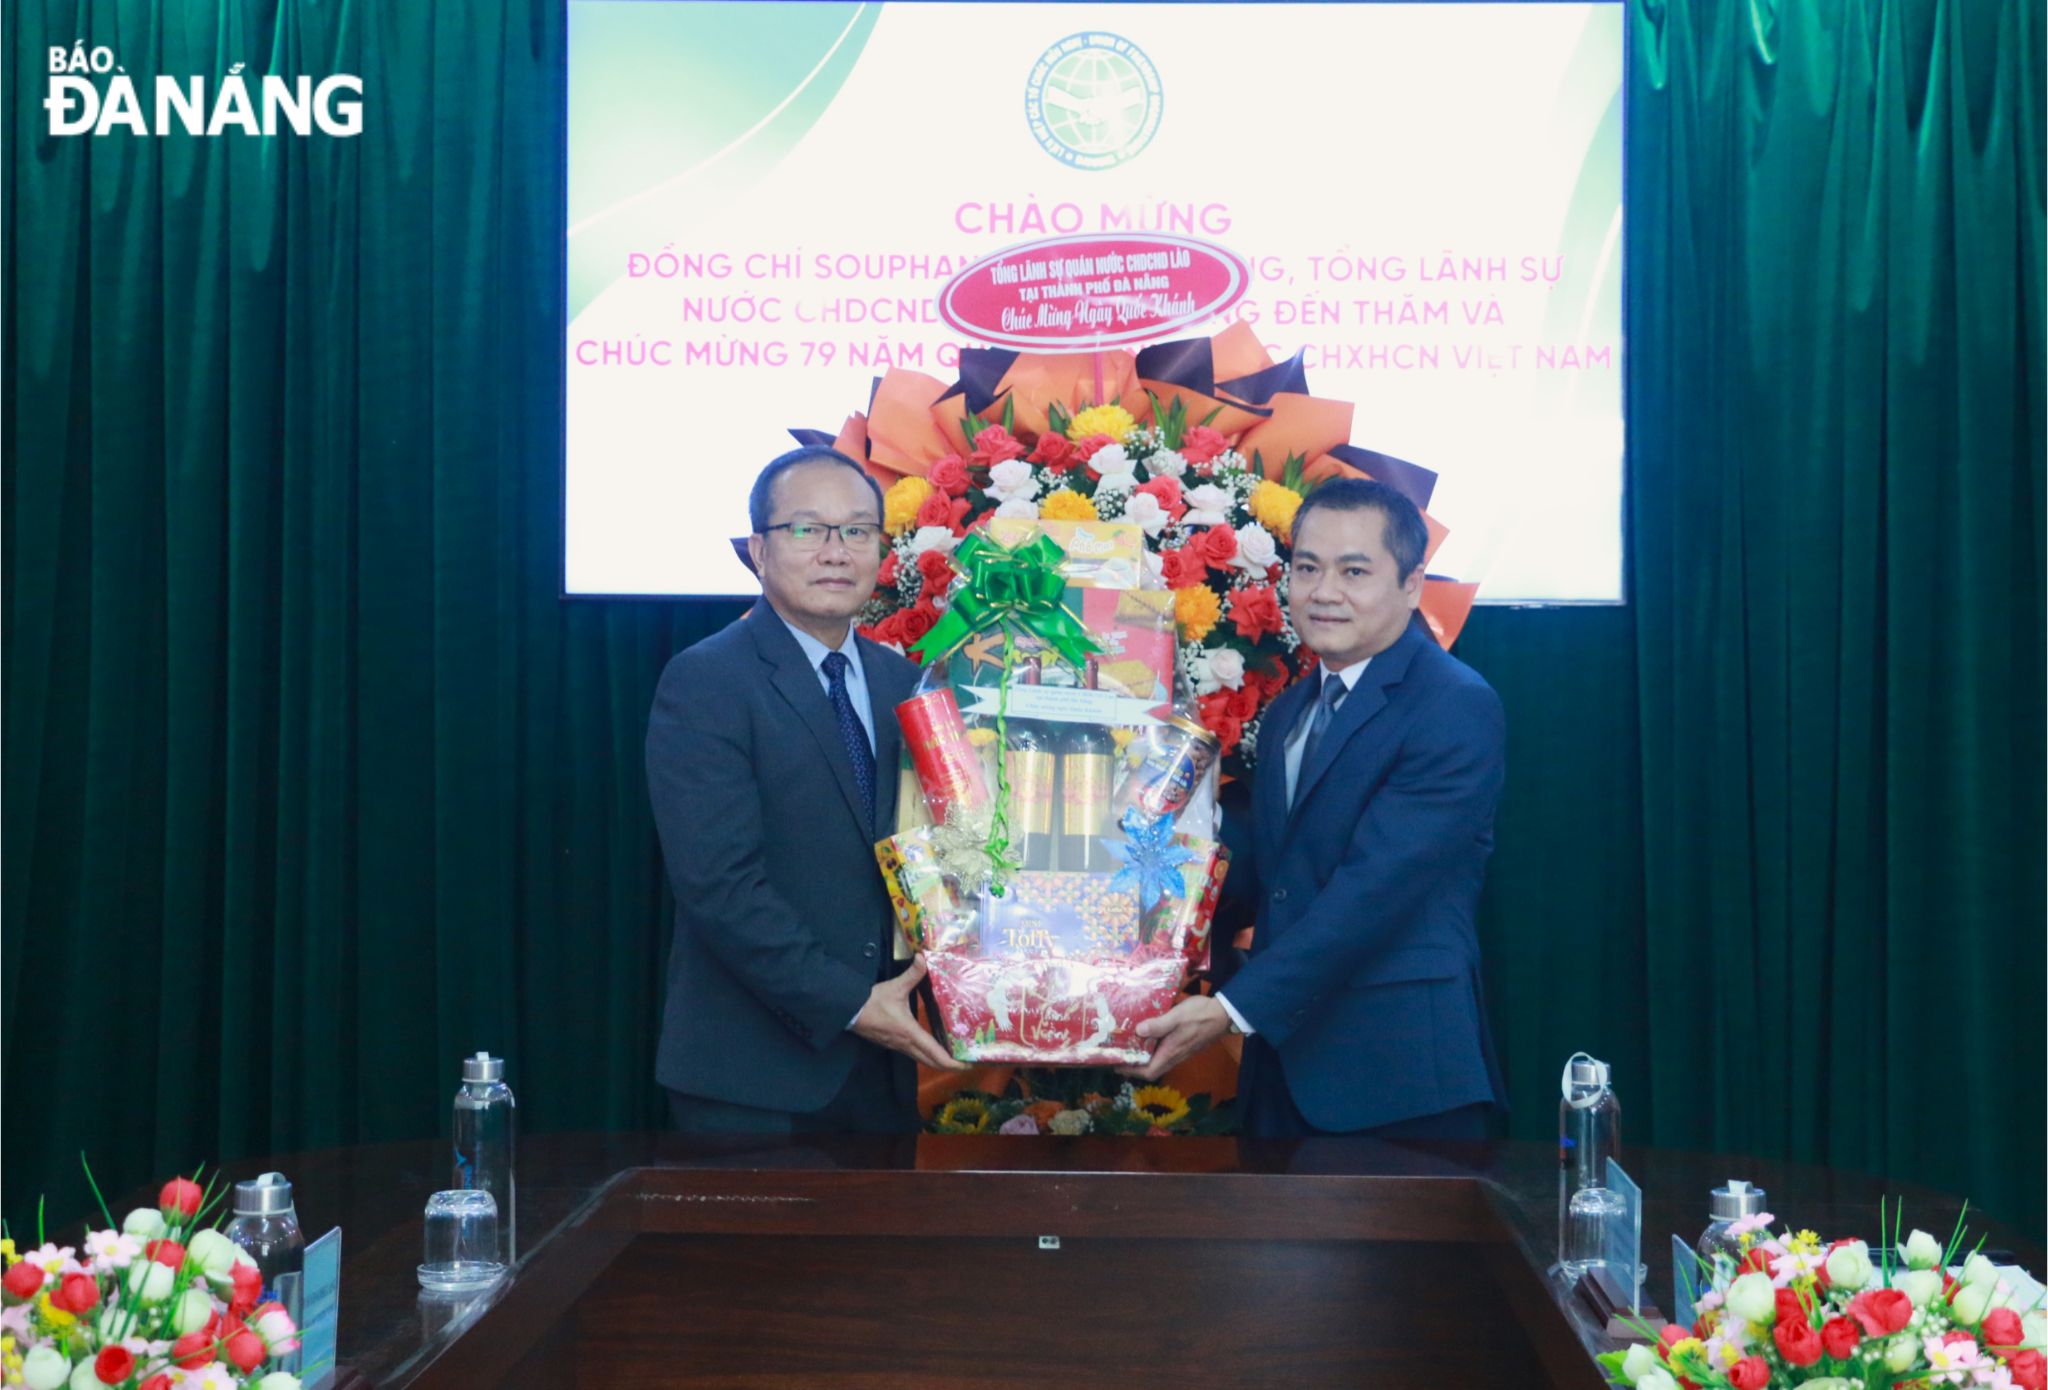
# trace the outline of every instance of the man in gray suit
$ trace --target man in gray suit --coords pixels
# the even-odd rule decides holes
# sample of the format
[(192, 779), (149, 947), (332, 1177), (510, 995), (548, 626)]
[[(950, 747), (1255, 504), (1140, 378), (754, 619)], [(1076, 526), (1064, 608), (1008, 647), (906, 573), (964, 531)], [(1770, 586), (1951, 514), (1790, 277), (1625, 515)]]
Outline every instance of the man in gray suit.
[(911, 1132), (917, 1128), (915, 1060), (950, 1070), (962, 1067), (917, 1022), (910, 1001), (924, 964), (898, 972), (891, 947), (894, 920), (872, 845), (894, 826), (900, 735), (893, 709), (914, 691), (918, 669), (903, 657), (852, 632), (852, 620), (873, 592), (883, 546), (881, 490), (856, 462), (830, 449), (807, 446), (778, 457), (761, 472), (751, 494), (749, 552), (764, 595), (744, 619), (673, 657), (661, 677), (649, 721), (646, 756), (651, 802), (677, 909), (657, 1067), (677, 1129), (699, 1133)]

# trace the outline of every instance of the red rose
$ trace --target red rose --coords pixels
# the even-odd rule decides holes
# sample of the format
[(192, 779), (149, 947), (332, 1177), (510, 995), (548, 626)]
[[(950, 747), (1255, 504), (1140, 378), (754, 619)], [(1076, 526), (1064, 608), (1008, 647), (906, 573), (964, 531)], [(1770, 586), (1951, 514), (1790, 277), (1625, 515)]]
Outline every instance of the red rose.
[(1262, 635), (1281, 633), (1284, 624), (1277, 598), (1271, 586), (1266, 584), (1254, 584), (1233, 592), (1229, 605), (1231, 618), (1240, 636), (1255, 643)]
[(892, 548), (886, 552), (877, 573), (877, 588), (894, 589), (899, 577), (900, 555)]
[(1261, 702), (1256, 691), (1247, 686), (1242, 686), (1236, 690), (1227, 690), (1223, 692), (1228, 698), (1227, 708), (1229, 713), (1242, 722), (1249, 722), (1258, 712)]
[(30, 1299), (40, 1292), (46, 1279), (45, 1270), (26, 1259), (12, 1266), (0, 1280), (0, 1287), (4, 1287), (6, 1293), (20, 1300)]
[(1049, 432), (1040, 436), (1028, 457), (1029, 462), (1042, 466), (1055, 473), (1061, 473), (1079, 465), (1081, 461), (1077, 456), (1072, 445), (1063, 435)]
[(924, 637), (937, 622), (938, 612), (928, 599), (921, 599), (917, 605), (900, 613), (902, 642), (906, 649)]
[(252, 1331), (244, 1328), (226, 1339), (224, 1348), (227, 1359), (246, 1375), (265, 1360), (268, 1353), (262, 1338)]
[(1856, 1294), (1849, 1304), (1846, 1312), (1859, 1323), (1866, 1335), (1873, 1337), (1885, 1336), (1902, 1330), (1911, 1318), (1913, 1309), (1910, 1299), (1901, 1291), (1894, 1289), (1875, 1289)]
[(94, 1363), (94, 1374), (104, 1385), (120, 1385), (133, 1374), (135, 1363), (133, 1354), (123, 1346), (109, 1346), (100, 1352)]
[(1228, 449), (1229, 441), (1225, 435), (1211, 427), (1204, 425), (1197, 425), (1185, 430), (1179, 452), (1190, 465), (1206, 464)]
[(2048, 1362), (2038, 1350), (2029, 1349), (2018, 1352), (2007, 1359), (2007, 1365), (2015, 1384), (2026, 1390), (2048, 1390)]
[(144, 1248), (145, 1255), (154, 1262), (175, 1270), (181, 1268), (186, 1254), (184, 1246), (175, 1241), (163, 1239), (149, 1241)]
[(100, 1300), (100, 1291), (97, 1281), (91, 1276), (80, 1273), (72, 1273), (63, 1276), (58, 1287), (51, 1295), (51, 1305), (74, 1314), (83, 1314)]
[(1818, 1361), (1823, 1351), (1820, 1335), (1810, 1324), (1803, 1320), (1780, 1322), (1773, 1330), (1773, 1339), (1781, 1355), (1791, 1365), (1801, 1367), (1811, 1365)]
[(179, 1367), (190, 1370), (198, 1369), (213, 1360), (213, 1333), (210, 1328), (196, 1330), (178, 1338), (172, 1347), (170, 1355)]
[(1198, 550), (1188, 545), (1161, 552), (1164, 581), (1169, 588), (1177, 590), (1205, 582), (1208, 566)]
[(970, 459), (975, 467), (986, 469), (1002, 462), (1021, 457), (1027, 452), (1023, 444), (999, 425), (986, 427), (977, 433), (973, 441), (974, 446)]
[(262, 1293), (262, 1275), (255, 1266), (238, 1262), (231, 1269), (232, 1290), (230, 1309), (237, 1314), (245, 1314), (256, 1304)]
[(1084, 464), (1091, 460), (1094, 454), (1101, 449), (1117, 442), (1110, 435), (1095, 434), (1074, 442), (1072, 449), (1072, 457), (1075, 463)]
[(925, 499), (916, 517), (916, 523), (919, 528), (930, 526), (944, 527), (949, 530), (958, 529), (968, 510), (968, 503), (963, 499), (955, 499), (936, 489)]
[(1195, 549), (1208, 567), (1219, 570), (1227, 568), (1238, 552), (1237, 538), (1233, 529), (1226, 524), (1210, 527), (1191, 538), (1187, 544), (1189, 548)]
[(1184, 515), (1187, 509), (1182, 496), (1182, 488), (1178, 479), (1163, 475), (1151, 479), (1136, 488), (1134, 492), (1153, 496), (1172, 520), (1177, 521)]
[(1668, 1361), (1670, 1349), (1688, 1336), (1687, 1330), (1679, 1324), (1668, 1324), (1660, 1330), (1657, 1350), (1660, 1357)]
[(924, 582), (924, 593), (935, 597), (943, 594), (955, 575), (955, 571), (945, 553), (935, 548), (921, 552), (918, 557), (917, 565)]
[(1852, 1355), (1861, 1340), (1861, 1331), (1852, 1318), (1838, 1316), (1827, 1321), (1821, 1329), (1822, 1343), (1828, 1355), (1836, 1359), (1846, 1359)]
[(137, 1390), (173, 1390), (173, 1385), (168, 1375), (164, 1373), (158, 1373), (145, 1378)]
[(2021, 1319), (2015, 1311), (2008, 1307), (2000, 1307), (1990, 1311), (1982, 1321), (1981, 1328), (1984, 1347), (1992, 1350), (2017, 1348), (2025, 1339)]
[(1757, 1272), (1769, 1275), (1771, 1258), (1769, 1252), (1759, 1245), (1748, 1251), (1738, 1265), (1738, 1273)]
[(174, 1216), (188, 1220), (198, 1212), (203, 1199), (202, 1189), (195, 1183), (183, 1178), (175, 1178), (164, 1185), (159, 1194), (159, 1206), (167, 1220)]
[(1734, 1390), (1761, 1390), (1768, 1384), (1770, 1373), (1769, 1366), (1759, 1355), (1749, 1355), (1728, 1369), (1727, 1376)]
[(963, 497), (970, 488), (971, 482), (966, 465), (957, 455), (949, 454), (929, 464), (925, 479), (936, 489), (953, 498)]
[(1242, 721), (1231, 709), (1231, 691), (1217, 691), (1199, 698), (1197, 702), (1200, 722), (1219, 738), (1221, 754), (1227, 755), (1235, 749), (1242, 736)]
[(1789, 1320), (1807, 1320), (1807, 1312), (1797, 1293), (1789, 1288), (1782, 1288), (1775, 1291), (1775, 1309), (1774, 1322), (1783, 1322)]

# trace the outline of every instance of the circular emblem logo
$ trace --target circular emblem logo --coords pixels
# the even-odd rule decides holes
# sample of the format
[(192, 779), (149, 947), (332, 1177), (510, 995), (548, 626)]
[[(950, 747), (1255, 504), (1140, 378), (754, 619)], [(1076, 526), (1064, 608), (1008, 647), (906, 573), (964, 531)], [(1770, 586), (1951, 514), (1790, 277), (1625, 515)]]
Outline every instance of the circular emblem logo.
[(1025, 104), (1028, 125), (1039, 146), (1068, 166), (1090, 170), (1110, 169), (1127, 161), (1144, 149), (1158, 129), (1163, 102), (1158, 70), (1140, 48), (1129, 40), (1108, 33), (1086, 32), (1065, 37), (1047, 48), (1034, 63), (1026, 83)]

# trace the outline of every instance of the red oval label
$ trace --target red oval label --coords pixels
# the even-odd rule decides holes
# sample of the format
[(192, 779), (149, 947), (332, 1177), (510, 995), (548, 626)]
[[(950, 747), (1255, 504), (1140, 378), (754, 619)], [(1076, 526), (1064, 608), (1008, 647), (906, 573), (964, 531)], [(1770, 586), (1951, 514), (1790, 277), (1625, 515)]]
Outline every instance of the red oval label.
[(1150, 341), (1210, 319), (1235, 304), (1247, 288), (1248, 268), (1233, 254), (1211, 244), (1178, 236), (1084, 234), (1048, 239), (1006, 249), (972, 264), (945, 285), (938, 302), (940, 316), (956, 331), (980, 341), (1022, 350), (1065, 351), (1077, 347), (1105, 347)]

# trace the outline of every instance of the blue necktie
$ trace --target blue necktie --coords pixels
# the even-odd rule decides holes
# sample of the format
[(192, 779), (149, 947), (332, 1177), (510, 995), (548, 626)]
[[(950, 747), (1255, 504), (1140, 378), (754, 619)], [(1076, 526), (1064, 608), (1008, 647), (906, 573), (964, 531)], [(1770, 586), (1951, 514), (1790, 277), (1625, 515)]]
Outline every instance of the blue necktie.
[(867, 828), (872, 829), (875, 813), (875, 789), (876, 771), (874, 755), (865, 730), (853, 705), (846, 686), (846, 675), (851, 663), (841, 651), (827, 653), (822, 667), (828, 680), (829, 694), (842, 738), (845, 743), (865, 811)]
[(1295, 795), (1297, 800), (1308, 777), (1315, 753), (1329, 725), (1334, 710), (1348, 692), (1348, 688), (1342, 680), (1332, 673), (1324, 672), (1321, 691), (1310, 721), (1308, 731), (1302, 747), (1296, 778)]

